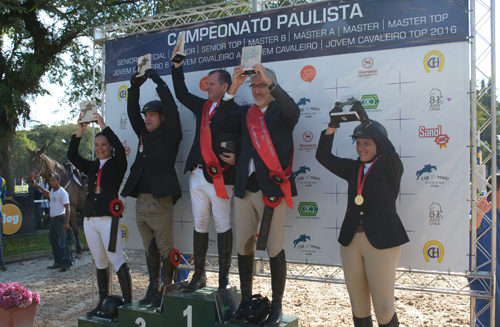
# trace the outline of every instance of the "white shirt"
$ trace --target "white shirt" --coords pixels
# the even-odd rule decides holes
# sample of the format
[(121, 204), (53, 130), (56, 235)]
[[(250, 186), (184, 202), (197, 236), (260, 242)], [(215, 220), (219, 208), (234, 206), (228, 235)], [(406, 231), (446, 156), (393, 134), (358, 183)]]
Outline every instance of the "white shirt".
[(53, 191), (53, 189), (50, 190), (50, 213), (51, 217), (53, 217), (65, 214), (66, 208), (63, 206), (70, 203), (69, 198), (69, 196), (67, 192), (63, 187), (59, 187), (58, 191)]
[(103, 166), (111, 157), (108, 157), (108, 158), (101, 160), (100, 158), (100, 164), (99, 168), (100, 170)]

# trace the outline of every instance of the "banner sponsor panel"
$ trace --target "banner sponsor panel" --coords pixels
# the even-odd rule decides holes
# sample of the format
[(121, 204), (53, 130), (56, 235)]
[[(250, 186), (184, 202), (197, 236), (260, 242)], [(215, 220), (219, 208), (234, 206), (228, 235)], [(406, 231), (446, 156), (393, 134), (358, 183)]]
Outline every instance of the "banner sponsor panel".
[[(285, 250), (289, 260), (312, 263), (341, 264), (337, 239), (345, 212), (347, 183), (323, 168), (314, 158), (321, 131), (327, 127), (328, 113), (336, 101), (344, 101), (351, 96), (359, 97), (371, 118), (380, 122), (387, 128), (389, 136), (402, 160), (405, 170), (396, 207), (410, 238), (410, 243), (403, 245), (399, 266), (417, 269), (463, 271), (467, 268), (469, 228), (469, 110), (468, 43), (464, 42), (468, 28), (466, 14), (461, 11), (465, 3), (446, 1), (436, 3), (428, 1), (367, 1), (358, 3), (365, 19), (377, 17), (382, 20), (410, 17), (428, 17), (422, 27), (432, 28), (430, 15), (447, 13), (446, 22), (452, 22), (459, 32), (445, 36), (432, 35), (393, 43), (387, 42), (364, 48), (357, 44), (343, 47), (342, 51), (295, 52), (293, 57), (281, 56), (263, 57), (264, 65), (274, 70), (280, 84), (298, 104), (302, 114), (294, 131), (295, 156), (292, 168), (299, 195), (293, 198), (294, 210), (288, 208), (285, 224)], [(158, 37), (154, 43), (168, 43), (168, 32), (156, 33), (106, 43), (107, 59), (106, 121), (117, 133), (129, 152), (128, 163), (132, 166), (139, 143), (126, 114), (128, 81), (133, 72), (113, 77), (115, 58), (129, 56), (128, 51), (137, 51), (137, 57), (149, 51), (150, 41), (141, 44), (142, 37)], [(192, 251), (193, 222), (189, 191), (189, 174), (181, 174), (195, 134), (195, 117), (178, 102), (183, 131), (183, 136), (176, 165), (183, 195), (174, 209), (174, 227), (176, 247), (185, 252)], [(184, 66), (189, 92), (205, 98), (203, 79), (212, 68), (228, 67), (229, 72), (238, 61), (226, 60), (209, 66), (199, 63)], [(135, 225), (135, 199), (127, 197), (123, 222), (125, 247), (141, 249), (142, 242)], [(355, 159), (357, 155), (350, 135), (357, 123), (343, 123), (336, 133), (332, 152), (342, 157)], [(140, 105), (157, 98), (155, 84), (148, 80), (141, 88)], [(301, 6), (293, 12), (299, 14), (333, 6), (340, 6), (338, 2), (322, 3)], [(237, 93), (236, 103), (253, 103), (248, 80)], [(216, 233), (211, 223), (209, 253), (217, 254)], [(267, 17), (277, 24), (283, 11), (277, 10), (252, 18)], [(228, 20), (216, 20), (197, 27), (228, 25)], [(164, 79), (173, 91), (169, 68), (163, 68)], [(229, 42), (221, 38), (207, 41), (211, 44), (221, 44)], [(164, 58), (174, 47), (166, 45)], [(357, 2), (342, 2), (352, 9)], [(364, 30), (358, 36), (371, 35), (369, 30)], [(186, 59), (195, 58), (200, 53), (191, 53)], [(259, 250), (256, 255), (266, 256), (265, 252)], [(346, 18), (343, 23), (355, 24)]]

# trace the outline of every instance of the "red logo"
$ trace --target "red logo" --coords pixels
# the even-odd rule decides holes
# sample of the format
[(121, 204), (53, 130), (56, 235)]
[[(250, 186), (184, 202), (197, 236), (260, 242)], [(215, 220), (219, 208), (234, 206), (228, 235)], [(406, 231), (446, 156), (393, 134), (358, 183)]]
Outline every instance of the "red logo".
[(307, 132), (304, 132), (303, 136), (303, 140), (306, 142), (311, 142), (313, 139), (313, 133), (309, 131), (305, 131)]
[(208, 77), (206, 76), (204, 77), (200, 80), (200, 82), (199, 86), (202, 91), (205, 92), (208, 90), (206, 89)]
[(126, 156), (128, 157), (131, 151), (131, 148), (127, 146), (127, 140), (123, 140), (125, 141), (121, 142), (125, 149)]
[(373, 65), (374, 64), (374, 60), (370, 57), (365, 57), (362, 62), (363, 67), (366, 69), (371, 68)]
[(443, 134), (442, 131), (442, 126), (440, 125), (439, 124), (437, 128), (427, 128), (424, 126), (420, 126), (419, 129), (419, 137), (422, 138), (434, 138), (435, 143), (439, 145), (441, 150), (441, 148), (447, 148), (446, 144), (448, 143), (450, 139), (447, 134)]
[(310, 65), (308, 65), (302, 68), (300, 75), (301, 73), (301, 78), (306, 82), (310, 82), (314, 79), (316, 75), (316, 71), (314, 67)]

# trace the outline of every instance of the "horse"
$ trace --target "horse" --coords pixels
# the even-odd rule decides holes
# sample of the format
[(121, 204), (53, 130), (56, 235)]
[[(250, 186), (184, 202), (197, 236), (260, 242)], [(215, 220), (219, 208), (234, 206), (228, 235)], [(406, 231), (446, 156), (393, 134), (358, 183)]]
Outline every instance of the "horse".
[(302, 98), (301, 98), (297, 104), (297, 106), (306, 105), (308, 103), (310, 103), (310, 99), (304, 97)]
[(310, 236), (308, 236), (304, 234), (303, 234), (299, 236), (299, 238), (293, 241), (294, 243), (294, 248), (299, 244), (297, 243), (303, 242), (307, 242), (305, 241), (310, 240)]
[(417, 171), (416, 173), (417, 179), (418, 180), (423, 173), (431, 173), (433, 169), (436, 170), (437, 170), (437, 167), (430, 164), (426, 165), (422, 169)]
[(76, 248), (77, 254), (82, 254), (81, 246), (78, 234), (76, 215), (76, 208), (82, 208), (87, 192), (86, 185), (82, 186), (77, 183), (73, 175), (74, 172), (78, 172), (71, 164), (63, 165), (44, 154), (45, 145), (39, 150), (32, 150), (26, 147), (26, 148), (30, 155), (29, 162), (29, 170), (27, 178), (28, 185), (32, 186), (34, 180), (40, 176), (43, 177), (44, 181), (48, 182), (50, 173), (55, 172), (59, 174), (60, 178), (60, 184), (68, 193), (70, 201), (70, 225), (76, 240)]
[(310, 168), (305, 166), (301, 166), (297, 171), (293, 172), (294, 178), (294, 179), (300, 174), (304, 174), (308, 171), (310, 171)]

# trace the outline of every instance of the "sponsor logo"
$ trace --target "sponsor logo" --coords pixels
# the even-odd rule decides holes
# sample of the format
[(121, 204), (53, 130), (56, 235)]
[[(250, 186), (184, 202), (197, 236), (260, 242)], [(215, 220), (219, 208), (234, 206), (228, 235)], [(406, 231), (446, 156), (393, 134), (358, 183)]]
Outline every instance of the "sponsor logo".
[(362, 64), (365, 69), (368, 69), (372, 67), (374, 63), (374, 60), (370, 57), (366, 57), (362, 60)]
[(131, 151), (131, 148), (127, 146), (127, 140), (123, 140), (125, 141), (121, 142), (125, 149), (126, 156), (128, 157)]
[(445, 175), (436, 173), (438, 170), (437, 166), (428, 164), (421, 169), (416, 172), (417, 180), (421, 180), (417, 183), (423, 183), (428, 185), (431, 187), (438, 187), (447, 183), (451, 183), (450, 177)]
[(430, 262), (431, 259), (435, 260), (439, 263), (441, 263), (444, 257), (444, 253), (445, 253), (443, 245), (439, 242), (435, 240), (431, 240), (426, 243), (423, 248), (423, 252), (424, 258), (426, 262)]
[(127, 126), (128, 122), (128, 116), (124, 113), (123, 112), (120, 116), (120, 128), (121, 130), (125, 130)]
[(296, 179), (297, 176), (301, 174), (306, 174), (307, 171), (310, 171), (310, 167), (302, 166), (297, 171), (293, 172), (294, 179)]
[(372, 110), (377, 109), (379, 103), (379, 99), (377, 95), (375, 94), (371, 94), (369, 95), (363, 95), (361, 98), (361, 102), (365, 110)]
[(316, 151), (317, 147), (317, 144), (299, 144), (299, 151), (303, 151), (307, 152)]
[(365, 57), (362, 61), (362, 67), (367, 70), (359, 70), (358, 73), (358, 78), (363, 78), (367, 79), (378, 75), (378, 71), (375, 69), (370, 69), (374, 64), (374, 60), (370, 57)]
[(301, 185), (305, 187), (312, 187), (313, 185), (323, 183), (321, 182), (321, 178), (320, 176), (312, 175), (307, 172), (310, 172), (310, 167), (305, 166), (301, 166), (297, 171), (293, 172), (294, 180), (295, 178), (296, 183)]
[(123, 101), (121, 100), (128, 101), (128, 87), (126, 85), (122, 85), (118, 90), (118, 98), (119, 102)]
[(306, 103), (310, 103), (310, 99), (304, 97), (302, 98), (296, 103), (298, 107), (299, 106), (302, 106), (308, 104)]
[(299, 251), (303, 253), (307, 256), (311, 256), (318, 252), (321, 253), (321, 246), (316, 244), (311, 243), (311, 237), (305, 234), (302, 234), (297, 238), (293, 240), (294, 246), (294, 251)]
[(206, 76), (204, 77), (200, 80), (199, 86), (202, 91), (205, 92), (208, 90), (206, 89), (208, 77)]
[(316, 75), (316, 71), (314, 67), (310, 65), (306, 65), (308, 66), (303, 67), (300, 74), (303, 81), (307, 82), (311, 82), (315, 77)]
[(309, 131), (305, 131), (307, 132), (304, 132), (303, 136), (303, 140), (306, 142), (311, 142), (313, 139), (313, 133)]
[(436, 70), (439, 72), (443, 71), (445, 59), (443, 54), (439, 51), (435, 50), (432, 51), (428, 52), (424, 57), (423, 63), (426, 73), (430, 73), (431, 70)]
[(436, 88), (434, 88), (430, 91), (429, 96), (429, 103), (428, 103), (430, 112), (431, 111), (437, 111), (441, 110), (441, 106), (443, 103), (442, 99), (444, 99), (440, 90)]
[(121, 227), (122, 239), (125, 240), (126, 243), (128, 240), (129, 235), (129, 231), (126, 225), (121, 225)]
[(316, 215), (318, 211), (318, 207), (316, 203), (317, 202), (301, 202), (298, 207), (299, 214), (302, 216), (316, 216)]
[(16, 205), (12, 204), (6, 204), (2, 206), (3, 222), (3, 233), (7, 235), (11, 235), (16, 233), (21, 227), (23, 218), (20, 209)]
[(434, 142), (440, 146), (440, 150), (442, 148), (447, 148), (446, 144), (448, 143), (450, 139), (447, 135), (442, 133), (442, 126), (440, 125), (439, 124), (437, 128), (427, 128), (424, 126), (419, 126), (419, 137), (422, 138), (434, 138)]
[(440, 204), (433, 202), (432, 203), (429, 207), (429, 214), (427, 218), (429, 221), (429, 225), (440, 225), (440, 220), (443, 218), (442, 213), (443, 212)]

